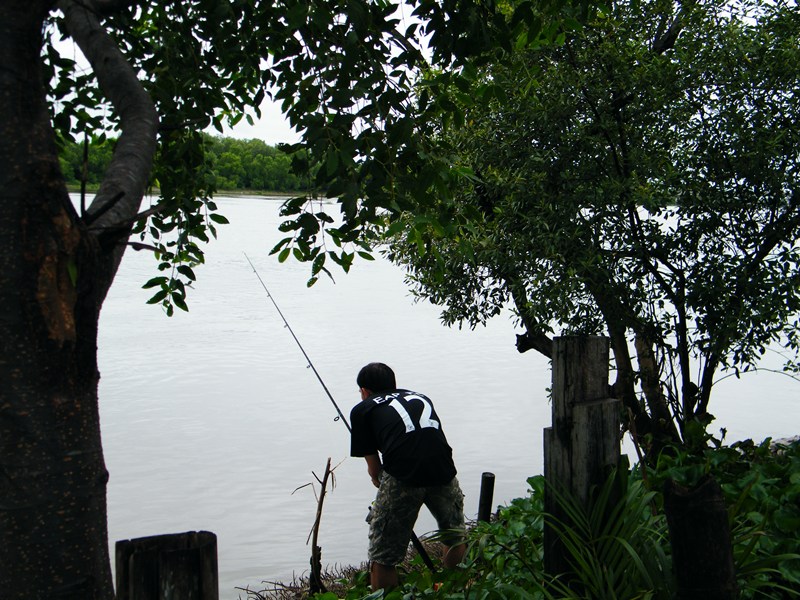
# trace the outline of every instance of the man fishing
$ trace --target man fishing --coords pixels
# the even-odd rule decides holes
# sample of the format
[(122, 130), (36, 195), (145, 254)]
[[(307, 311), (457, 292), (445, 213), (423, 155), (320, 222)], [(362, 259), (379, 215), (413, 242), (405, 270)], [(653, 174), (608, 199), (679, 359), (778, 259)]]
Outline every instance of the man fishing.
[(370, 517), (369, 541), (370, 579), (373, 590), (390, 589), (398, 585), (397, 565), (404, 559), (420, 508), (424, 504), (434, 516), (441, 531), (444, 548), (443, 564), (447, 568), (455, 568), (462, 560), (465, 550), (463, 534), (465, 527), (462, 492), (458, 482), (450, 448), (430, 399), (422, 394), (403, 389), (397, 389), (395, 375), (391, 368), (382, 363), (370, 363), (360, 370), (357, 379), (361, 401), (351, 410), (351, 455), (365, 457), (369, 475), (378, 491)]

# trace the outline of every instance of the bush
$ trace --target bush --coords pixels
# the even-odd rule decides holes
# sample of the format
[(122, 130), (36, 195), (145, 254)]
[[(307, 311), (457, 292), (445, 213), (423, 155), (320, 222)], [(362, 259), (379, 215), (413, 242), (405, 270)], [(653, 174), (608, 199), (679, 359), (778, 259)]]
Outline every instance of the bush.
[(656, 469), (650, 476), (650, 487), (661, 489), (665, 480), (671, 478), (682, 485), (691, 486), (705, 474), (712, 474), (721, 486), (729, 513), (734, 550), (734, 558), (742, 599), (761, 597), (777, 598), (800, 597), (800, 483), (800, 442), (774, 445), (769, 438), (760, 444), (747, 440), (724, 447), (720, 440), (709, 438), (711, 446), (698, 453), (676, 451), (662, 454)]
[[(729, 510), (736, 570), (742, 599), (800, 597), (800, 442), (775, 446), (768, 439), (759, 445), (747, 440), (725, 447), (718, 441), (699, 453), (677, 451), (663, 455), (656, 470), (645, 471), (639, 468), (614, 474), (596, 493), (593, 509), (587, 513), (569, 498), (556, 492), (556, 499), (571, 523), (556, 522), (544, 509), (544, 477), (529, 478), (529, 494), (500, 507), (492, 523), (478, 523), (469, 531), (469, 549), (462, 570), (429, 572), (418, 559), (405, 567), (402, 587), (386, 595), (387, 600), (438, 598), (476, 600), (507, 598), (542, 600), (581, 598), (604, 600), (661, 599), (674, 598), (675, 590), (666, 520), (663, 514), (663, 483), (669, 478), (689, 487), (707, 473), (711, 473), (721, 485)], [(546, 575), (543, 564), (543, 535), (545, 523), (554, 527), (568, 551), (573, 571), (568, 578)], [(346, 582), (344, 593), (317, 595), (318, 600), (380, 598), (380, 594), (370, 592), (364, 572)]]

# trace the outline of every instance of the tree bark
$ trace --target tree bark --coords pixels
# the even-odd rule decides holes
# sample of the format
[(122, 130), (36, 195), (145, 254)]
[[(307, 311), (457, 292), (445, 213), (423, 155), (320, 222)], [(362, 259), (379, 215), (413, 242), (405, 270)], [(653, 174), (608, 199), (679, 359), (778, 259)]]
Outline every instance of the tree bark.
[[(122, 254), (120, 245), (104, 248), (98, 241), (100, 230), (90, 231), (81, 220), (69, 198), (60, 169), (48, 107), (41, 60), (44, 21), (56, 2), (40, 0), (4, 0), (0, 5), (0, 239), (0, 427), (0, 593), (4, 599), (113, 599), (106, 516), (106, 485), (108, 476), (102, 453), (98, 408), (97, 329), (100, 309)], [(121, 187), (126, 198), (119, 211), (107, 211), (107, 219), (130, 220), (137, 212), (153, 155), (145, 151), (144, 165), (128, 167)], [(135, 116), (127, 122), (145, 131)]]
[(71, 204), (60, 170), (47, 106), (40, 59), (43, 21), (54, 3), (28, 0), (2, 3), (0, 10), (0, 132), (0, 236), (4, 241), (0, 251), (0, 332), (2, 396), (0, 403), (0, 586), (4, 598), (112, 598), (113, 594), (107, 544), (106, 499), (107, 473), (102, 455), (97, 400), (96, 330), (99, 307), (81, 299), (93, 253), (92, 245)]
[(639, 367), (639, 376), (641, 380), (641, 386), (651, 415), (655, 422), (655, 431), (667, 436), (667, 440), (679, 440), (680, 438), (664, 395), (660, 377), (661, 371), (657, 363), (652, 342), (644, 335), (637, 332), (634, 341)]

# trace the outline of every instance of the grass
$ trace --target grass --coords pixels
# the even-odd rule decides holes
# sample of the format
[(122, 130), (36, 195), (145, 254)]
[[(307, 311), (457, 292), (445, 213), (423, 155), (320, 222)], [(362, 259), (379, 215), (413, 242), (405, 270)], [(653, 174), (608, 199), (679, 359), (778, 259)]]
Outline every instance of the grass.
[[(290, 582), (262, 581), (263, 588), (259, 590), (248, 588), (235, 588), (246, 595), (240, 595), (240, 599), (253, 600), (306, 600), (311, 597), (309, 574), (295, 575)], [(323, 584), (329, 592), (335, 593), (338, 597), (343, 598), (350, 589), (366, 583), (369, 563), (365, 562), (358, 566), (351, 565), (326, 567), (321, 575)], [(425, 568), (418, 565), (421, 561), (417, 559), (417, 552), (410, 546), (404, 562), (397, 568), (402, 574)], [(442, 546), (440, 542), (429, 540), (422, 538), (422, 543), (434, 563), (441, 563), (442, 553)]]

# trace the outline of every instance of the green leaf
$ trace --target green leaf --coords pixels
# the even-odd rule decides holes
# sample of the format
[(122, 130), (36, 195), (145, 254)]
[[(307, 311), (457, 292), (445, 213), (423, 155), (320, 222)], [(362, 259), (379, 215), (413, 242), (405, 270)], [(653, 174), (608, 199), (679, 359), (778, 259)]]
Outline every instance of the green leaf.
[(165, 287), (155, 293), (147, 302), (149, 304), (155, 304), (160, 302), (164, 300), (167, 296), (169, 292), (168, 288)]
[(188, 312), (188, 307), (185, 301), (185, 294), (176, 291), (171, 294), (171, 299), (173, 304), (185, 312)]
[(324, 267), (326, 259), (326, 253), (319, 253), (313, 261), (312, 266), (312, 276), (316, 276)]
[(191, 281), (196, 281), (196, 277), (194, 271), (187, 265), (179, 265), (176, 270), (181, 274)]
[(229, 220), (224, 216), (220, 214), (216, 213), (211, 213), (209, 216), (210, 220), (214, 221), (215, 223), (222, 224), (229, 224)]
[(167, 282), (167, 277), (154, 277), (141, 287), (147, 289), (159, 286), (165, 286)]

